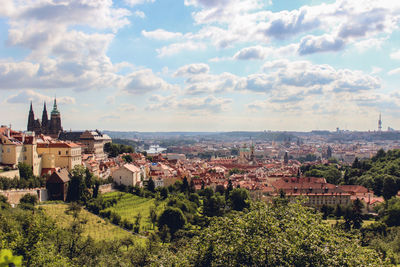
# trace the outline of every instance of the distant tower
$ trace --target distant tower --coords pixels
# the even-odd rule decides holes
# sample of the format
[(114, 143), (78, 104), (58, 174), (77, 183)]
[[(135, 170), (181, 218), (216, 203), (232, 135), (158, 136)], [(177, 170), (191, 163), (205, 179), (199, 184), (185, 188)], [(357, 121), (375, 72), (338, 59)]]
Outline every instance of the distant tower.
[(381, 113), (379, 114), (378, 127), (378, 131), (381, 132), (382, 130), (382, 126)]
[(61, 118), (60, 113), (57, 108), (56, 97), (54, 100), (53, 109), (51, 112), (51, 116), (50, 120), (49, 131), (50, 134), (55, 136), (59, 134), (62, 130), (61, 122)]
[(35, 121), (33, 109), (32, 105), (32, 101), (31, 100), (30, 107), (28, 118), (27, 131), (34, 131), (34, 127)]
[(48, 116), (46, 106), (46, 102), (44, 102), (44, 107), (42, 115), (42, 121), (41, 125), (44, 132), (46, 133), (48, 132), (49, 122), (48, 124), (49, 119), (48, 121)]
[(284, 155), (284, 164), (288, 164), (289, 159), (287, 150)]

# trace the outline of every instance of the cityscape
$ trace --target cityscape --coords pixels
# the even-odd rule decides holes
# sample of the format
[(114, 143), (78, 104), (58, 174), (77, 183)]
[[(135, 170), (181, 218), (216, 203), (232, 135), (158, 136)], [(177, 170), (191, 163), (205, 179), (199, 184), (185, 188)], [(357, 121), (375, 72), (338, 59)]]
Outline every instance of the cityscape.
[(393, 1), (349, 0), (316, 1), (206, 0), (56, 0), (19, 1), (5, 0), (0, 9), (0, 88), (2, 92), (0, 126), (0, 266), (398, 266), (400, 261), (400, 96), (398, 89), (400, 74), (399, 62), (400, 4)]

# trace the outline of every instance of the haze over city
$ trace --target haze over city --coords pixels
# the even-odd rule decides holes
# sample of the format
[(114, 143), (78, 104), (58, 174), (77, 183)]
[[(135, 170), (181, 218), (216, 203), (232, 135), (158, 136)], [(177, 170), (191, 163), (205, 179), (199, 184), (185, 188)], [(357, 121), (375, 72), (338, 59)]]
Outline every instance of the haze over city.
[(3, 123), (11, 123), (14, 129), (25, 130), (30, 100), (36, 114), (41, 114), (44, 100), (50, 107), (56, 94), (65, 129), (95, 129), (149, 131), (179, 131), (290, 130), (305, 131), (321, 129), (377, 130), (378, 113), (382, 113), (383, 129), (400, 127), (398, 112), (400, 104), (398, 86), (400, 79), (400, 33), (399, 29), (400, 1), (332, 1), (184, 0), (68, 1), (19, 1), (3, 0), (0, 9), (0, 86), (2, 93), (0, 109)]

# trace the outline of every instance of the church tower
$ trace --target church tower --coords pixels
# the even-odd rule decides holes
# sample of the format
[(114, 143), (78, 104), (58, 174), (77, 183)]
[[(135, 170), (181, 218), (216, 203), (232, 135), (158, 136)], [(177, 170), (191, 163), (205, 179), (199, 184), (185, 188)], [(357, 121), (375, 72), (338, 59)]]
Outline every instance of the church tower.
[(51, 115), (49, 129), (49, 134), (53, 135), (58, 137), (58, 134), (63, 130), (61, 124), (61, 118), (60, 113), (58, 110), (57, 105), (56, 98), (54, 99), (53, 110), (51, 111)]
[(32, 104), (32, 100), (30, 104), (30, 109), (28, 117), (27, 131), (34, 131), (34, 125), (35, 121), (33, 109)]
[(46, 102), (44, 102), (44, 107), (42, 115), (42, 120), (41, 125), (44, 133), (47, 133), (48, 131), (49, 123), (47, 111), (46, 106)]

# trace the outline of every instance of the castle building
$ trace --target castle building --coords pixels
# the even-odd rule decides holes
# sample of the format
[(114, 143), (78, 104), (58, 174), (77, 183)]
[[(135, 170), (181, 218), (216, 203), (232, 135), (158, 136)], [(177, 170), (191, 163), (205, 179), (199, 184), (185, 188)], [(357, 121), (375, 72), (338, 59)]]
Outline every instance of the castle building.
[(53, 137), (57, 138), (59, 134), (63, 131), (61, 124), (61, 119), (60, 112), (58, 111), (56, 99), (54, 99), (53, 109), (51, 112), (51, 116), (49, 121), (45, 102), (42, 115), (42, 121), (39, 119), (35, 119), (35, 117), (32, 106), (32, 102), (31, 101), (30, 109), (28, 117), (27, 131), (34, 132), (38, 135), (40, 134), (49, 135)]

